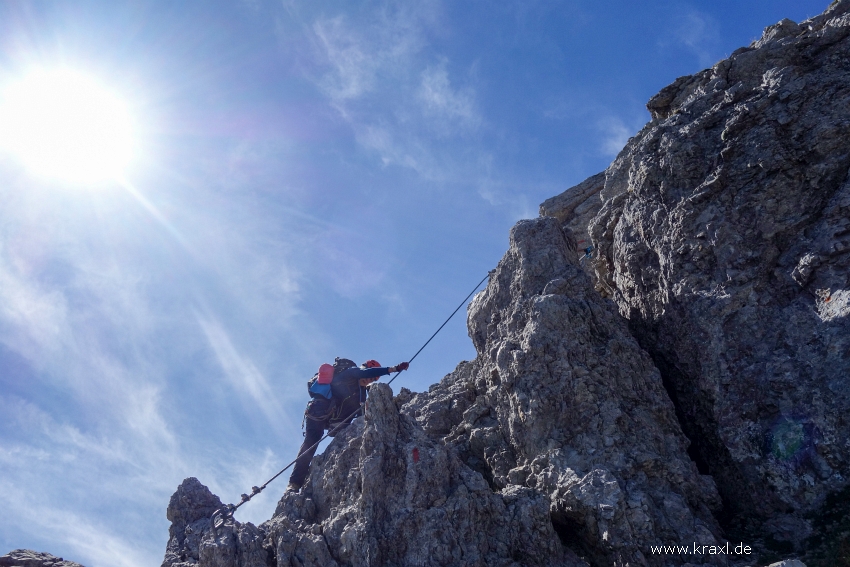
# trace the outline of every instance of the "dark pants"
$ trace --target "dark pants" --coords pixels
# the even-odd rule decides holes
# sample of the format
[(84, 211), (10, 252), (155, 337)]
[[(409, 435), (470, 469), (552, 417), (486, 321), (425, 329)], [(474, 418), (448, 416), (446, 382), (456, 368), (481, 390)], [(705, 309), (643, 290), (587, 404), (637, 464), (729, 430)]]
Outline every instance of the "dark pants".
[(289, 482), (301, 486), (304, 482), (309, 471), (309, 466), (318, 446), (318, 442), (323, 436), (327, 424), (327, 420), (319, 421), (308, 417), (306, 420), (306, 430), (304, 442), (301, 447), (291, 476)]
[[(289, 483), (302, 486), (309, 471), (309, 466), (318, 447), (318, 443), (324, 435), (325, 429), (330, 429), (329, 436), (333, 437), (348, 425), (357, 413), (358, 407), (356, 400), (347, 404), (344, 400), (341, 409), (334, 401), (316, 398), (312, 400), (305, 411), (306, 421), (305, 439), (299, 451)], [(348, 410), (345, 414), (342, 410)], [(345, 419), (340, 420), (340, 416)]]

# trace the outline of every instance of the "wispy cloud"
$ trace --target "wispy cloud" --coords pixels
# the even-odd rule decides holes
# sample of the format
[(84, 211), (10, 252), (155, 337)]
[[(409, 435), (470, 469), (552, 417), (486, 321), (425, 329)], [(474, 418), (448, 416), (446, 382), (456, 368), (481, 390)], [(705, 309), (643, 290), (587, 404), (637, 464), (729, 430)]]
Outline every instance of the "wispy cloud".
[(476, 183), (478, 195), (492, 206), (501, 208), (507, 211), (510, 219), (515, 222), (521, 219), (535, 218), (538, 214), (537, 204), (532, 203), (524, 192), (517, 190), (516, 183), (501, 177), (494, 161), (490, 156), (484, 156), (478, 164), (479, 168), (483, 173)]
[(336, 18), (317, 21), (313, 26), (314, 33), (325, 53), (327, 61), (333, 70), (322, 77), (321, 85), (340, 108), (344, 102), (361, 96), (374, 88), (375, 74), (383, 55), (379, 49), (367, 54), (368, 45), (366, 39), (347, 25), (342, 16)]
[(315, 20), (311, 26), (320, 54), (329, 68), (321, 77), (320, 84), (338, 105), (385, 87), (387, 79), (394, 80), (410, 76), (410, 65), (425, 45), (423, 33), (428, 25), (433, 23), (439, 3), (431, 0), (411, 4), (393, 1), (373, 4), (362, 11), (355, 22), (348, 16), (322, 17)]
[(694, 8), (683, 5), (673, 12), (668, 33), (658, 44), (663, 48), (668, 48), (672, 46), (683, 46), (695, 56), (700, 66), (706, 68), (714, 64), (719, 58), (718, 47), (720, 43), (720, 31), (718, 22), (710, 15)]
[[(151, 523), (163, 530), (161, 516), (157, 514), (185, 462), (176, 447), (159, 439), (134, 438), (118, 430), (86, 432), (65, 420), (59, 420), (32, 403), (4, 395), (0, 400), (0, 411), (4, 416), (4, 434), (22, 427), (23, 434), (16, 440), (0, 436), (0, 500), (8, 518), (14, 522), (14, 534), (10, 525), (3, 528), (9, 535), (27, 534), (29, 539), (47, 541), (50, 547), (43, 550), (75, 559), (93, 567), (117, 566), (140, 567), (157, 561), (157, 553), (149, 545), (139, 545)], [(119, 507), (126, 512), (111, 520), (97, 519), (96, 509)]]
[(613, 158), (622, 151), (629, 139), (641, 129), (649, 117), (642, 102), (635, 101), (614, 107), (592, 99), (564, 93), (557, 97), (550, 97), (539, 111), (546, 119), (569, 122), (571, 127), (585, 129), (589, 142), (586, 149), (593, 154)]
[[(296, 453), (281, 455), (267, 448), (265, 451), (252, 453), (239, 453), (220, 478), (227, 480), (223, 484), (210, 487), (216, 491), (224, 503), (228, 503), (243, 493), (248, 493), (251, 486), (258, 486), (267, 481), (295, 458)], [(279, 477), (260, 494), (256, 496), (247, 504), (240, 508), (236, 515), (237, 519), (242, 522), (249, 521), (257, 525), (271, 518), (279, 499), (285, 488), (286, 476)]]
[(478, 192), (481, 197), (491, 205), (506, 208), (512, 221), (534, 218), (538, 216), (538, 205), (531, 202), (525, 194), (517, 192), (514, 184), (502, 182), (492, 179), (484, 179), (478, 185)]
[(597, 127), (601, 137), (600, 146), (600, 150), (605, 156), (615, 157), (625, 146), (629, 139), (638, 130), (635, 128), (630, 128), (621, 118), (614, 116), (607, 116), (597, 122)]
[(250, 11), (255, 13), (259, 12), (262, 6), (261, 0), (240, 0), (243, 6), (244, 6)]
[(450, 60), (434, 50), (427, 37), (436, 29), (443, 3), (433, 0), (411, 4), (392, 1), (374, 2), (355, 16), (319, 17), (307, 26), (316, 48), (317, 74), (313, 77), (333, 106), (349, 123), (359, 144), (378, 155), (383, 166), (396, 166), (411, 169), (428, 181), (440, 183), (475, 182), (483, 173), (474, 166), (486, 156), (486, 151), (469, 136), (479, 135), (484, 120), (477, 104), (473, 73), (454, 68)]
[(462, 133), (469, 130), (475, 130), (481, 124), (481, 118), (475, 107), (475, 98), (474, 91), (469, 87), (458, 89), (452, 88), (445, 63), (440, 65), (426, 68), (421, 75), (421, 82), (418, 92), (419, 98), (423, 103), (425, 115), (429, 118), (429, 123), (433, 125), (438, 134), (445, 136), (454, 133)]
[(52, 543), (60, 543), (65, 550), (65, 556), (69, 558), (85, 558), (86, 564), (92, 567), (144, 567), (157, 564), (161, 559), (161, 555), (153, 553), (149, 548), (140, 547), (134, 539), (114, 531), (114, 527), (93, 522), (90, 516), (68, 508), (57, 508), (55, 502), (45, 502), (36, 494), (16, 492), (19, 488), (8, 484), (0, 479), (0, 488), (5, 495), (3, 499), (4, 509), (21, 524), (49, 535)]
[[(64, 331), (67, 331), (67, 304), (64, 296), (56, 290), (46, 290), (37, 285), (28, 285), (24, 278), (16, 277), (15, 271), (21, 271), (28, 268), (20, 265), (26, 263), (26, 259), (11, 258), (7, 257), (9, 261), (5, 270), (0, 264), (0, 316), (18, 332), (8, 333), (5, 339), (26, 357), (35, 361), (40, 365), (44, 363), (35, 355), (45, 350), (51, 350), (62, 340)], [(10, 264), (18, 264), (18, 270), (10, 269)]]
[[(236, 393), (245, 398), (249, 406), (259, 408), (265, 416), (268, 425), (283, 435), (287, 431), (291, 430), (294, 424), (285, 419), (285, 414), (275, 392), (263, 374), (252, 361), (239, 352), (221, 323), (212, 316), (196, 314), (197, 319), (220, 365), (224, 375)], [(282, 423), (283, 419), (288, 423)]]
[[(0, 460), (11, 470), (32, 468), (27, 460), (43, 455), (50, 464), (31, 476), (35, 478), (57, 472), (57, 463), (75, 463), (74, 469), (66, 471), (65, 482), (76, 483), (81, 494), (64, 493), (67, 498), (83, 498), (88, 489), (82, 479), (88, 476), (88, 480), (98, 479), (95, 489), (153, 504), (151, 490), (127, 490), (126, 482), (137, 488), (142, 485), (154, 491), (168, 489), (168, 483), (186, 464), (179, 445), (154, 407), (147, 406), (125, 424), (109, 422), (107, 427), (96, 426), (85, 429), (69, 415), (58, 418), (34, 403), (14, 396), (2, 396), (0, 406), (5, 417), (4, 430), (21, 432), (17, 440), (0, 438)], [(125, 473), (121, 478), (101, 474), (100, 468), (122, 469)], [(60, 487), (52, 487), (51, 493)], [(75, 473), (84, 473), (78, 478)]]
[[(174, 194), (166, 209), (154, 195), (141, 200), (121, 191), (92, 195), (73, 196), (8, 180), (0, 189), (4, 207), (0, 212), (0, 358), (0, 477), (0, 501), (7, 512), (0, 521), (0, 542), (14, 546), (13, 540), (63, 542), (61, 550), (47, 549), (94, 567), (109, 565), (135, 567), (159, 562), (168, 529), (163, 513), (171, 492), (185, 476), (196, 476), (231, 496), (258, 482), (282, 460), (267, 445), (286, 453), (295, 451), (300, 441), (289, 433), (297, 431), (301, 414), (287, 410), (292, 404), (272, 388), (266, 370), (274, 361), (271, 345), (312, 353), (323, 336), (305, 322), (299, 334), (292, 326), (302, 280), (287, 258), (287, 237), (272, 214), (246, 210), (246, 201), (205, 198), (205, 207), (176, 206)], [(258, 414), (262, 422), (254, 438), (246, 438), (243, 423)], [(215, 304), (200, 322), (193, 316), (193, 306)], [(208, 416), (222, 412), (232, 419), (226, 426)], [(237, 345), (251, 341), (262, 343), (249, 353)], [(97, 518), (113, 517), (116, 509), (122, 519), (111, 522)], [(2, 364), (16, 360), (12, 374)], [(291, 396), (303, 400), (303, 387)]]

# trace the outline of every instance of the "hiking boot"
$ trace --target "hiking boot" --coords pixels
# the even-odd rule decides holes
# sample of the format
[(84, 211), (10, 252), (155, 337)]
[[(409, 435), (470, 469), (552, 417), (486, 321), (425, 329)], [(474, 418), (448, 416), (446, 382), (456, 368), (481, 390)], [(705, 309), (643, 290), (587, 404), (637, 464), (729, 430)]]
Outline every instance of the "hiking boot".
[(287, 487), (286, 492), (298, 492), (301, 487), (302, 486), (298, 484), (293, 482), (290, 482)]

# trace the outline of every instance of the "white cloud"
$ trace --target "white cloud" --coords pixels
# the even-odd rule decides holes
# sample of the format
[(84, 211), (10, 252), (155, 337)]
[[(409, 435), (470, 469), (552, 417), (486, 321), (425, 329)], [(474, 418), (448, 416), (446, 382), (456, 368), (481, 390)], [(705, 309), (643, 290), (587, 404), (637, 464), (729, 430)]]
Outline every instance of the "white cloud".
[[(19, 439), (0, 437), (0, 503), (5, 511), (4, 516), (11, 524), (2, 527), (9, 537), (25, 535), (29, 541), (46, 541), (44, 551), (60, 554), (92, 567), (111, 566), (139, 567), (157, 561), (160, 550), (141, 541), (154, 529), (164, 543), (163, 517), (155, 512), (162, 509), (185, 462), (177, 447), (162, 440), (128, 436), (122, 428), (85, 432), (65, 419), (59, 419), (32, 403), (4, 395), (0, 400), (0, 412), (4, 417), (4, 433), (20, 431)], [(116, 507), (124, 511), (116, 517), (111, 517), (102, 511)]]
[[(250, 454), (239, 454), (221, 477), (227, 481), (218, 489), (222, 501), (227, 504), (229, 500), (237, 500), (235, 496), (251, 492), (250, 487), (258, 486), (267, 481), (295, 458), (297, 451), (290, 455), (281, 456), (268, 449), (260, 453)], [(276, 479), (261, 493), (253, 497), (251, 501), (243, 505), (236, 513), (236, 518), (242, 522), (249, 521), (257, 525), (271, 518), (280, 497), (285, 489), (291, 468)]]
[(502, 178), (496, 173), (497, 169), (491, 157), (487, 156), (477, 164), (479, 169), (484, 173), (476, 183), (478, 195), (492, 206), (501, 208), (506, 211), (510, 219), (515, 222), (522, 219), (534, 218), (538, 216), (538, 206), (532, 203), (522, 189), (527, 189), (528, 185), (524, 183), (520, 188), (517, 182)]
[(362, 10), (357, 20), (342, 16), (318, 18), (311, 26), (315, 41), (323, 60), (330, 69), (321, 76), (320, 83), (333, 101), (343, 107), (345, 102), (383, 88), (388, 79), (395, 81), (410, 74), (409, 65), (424, 46), (423, 30), (433, 21), (438, 2), (426, 1), (415, 3), (387, 2)]
[(363, 147), (376, 153), (384, 166), (396, 166), (411, 169), (428, 181), (439, 183), (476, 183), (483, 172), (474, 165), (486, 159), (487, 153), (470, 137), (480, 132), (484, 121), (478, 108), (471, 70), (453, 77), (449, 60), (434, 51), (427, 38), (436, 30), (442, 3), (437, 1), (410, 3), (386, 1), (374, 3), (359, 11), (357, 16), (320, 17), (305, 27), (313, 38), (320, 70), (314, 79), (328, 97), (330, 103), (350, 125), (357, 141)]
[[(115, 419), (143, 434), (161, 441), (170, 437), (164, 422), (157, 412), (158, 387), (150, 380), (157, 372), (139, 357), (131, 362), (135, 367), (129, 370), (126, 363), (114, 360), (103, 343), (115, 339), (110, 335), (116, 328), (141, 339), (151, 322), (138, 293), (136, 278), (111, 272), (111, 266), (92, 262), (92, 257), (71, 249), (76, 269), (66, 276), (65, 291), (41, 281), (33, 274), (15, 268), (16, 260), (0, 256), (0, 342), (29, 362), (42, 379), (54, 387), (73, 396), (72, 402), (98, 408), (99, 420)], [(52, 262), (69, 262), (70, 258), (53, 258)], [(80, 306), (82, 296), (87, 302)]]
[(375, 124), (353, 123), (355, 138), (361, 146), (377, 153), (380, 157), (383, 166), (393, 166), (406, 168), (415, 172), (424, 180), (437, 183), (450, 183), (473, 178), (478, 174), (473, 165), (477, 159), (464, 160), (446, 154), (442, 149), (432, 144), (428, 136), (422, 135), (413, 127), (405, 131), (402, 125), (382, 122)]
[[(63, 338), (64, 331), (67, 331), (67, 308), (65, 297), (56, 290), (44, 290), (34, 282), (29, 283), (23, 278), (17, 277), (13, 270), (0, 265), (0, 317), (8, 325), (14, 328), (16, 332), (7, 334), (2, 338), (27, 358), (39, 362), (41, 356), (37, 355), (45, 350), (52, 350)], [(12, 263), (19, 263), (12, 259)]]
[(324, 51), (328, 62), (333, 70), (325, 75), (321, 83), (328, 95), (338, 104), (350, 99), (356, 98), (373, 89), (376, 67), (380, 61), (380, 55), (376, 53), (365, 53), (366, 40), (346, 25), (341, 16), (336, 18), (314, 22), (313, 30)]
[(569, 100), (562, 96), (558, 98), (551, 98), (542, 110), (543, 117), (555, 120), (562, 120), (579, 118), (587, 114), (586, 105), (580, 105), (573, 101)]
[(515, 222), (524, 219), (536, 218), (539, 214), (537, 205), (533, 205), (525, 194), (517, 190), (517, 187), (513, 184), (497, 181), (490, 178), (481, 181), (478, 185), (478, 192), (481, 197), (493, 206), (497, 206), (507, 209), (510, 219)]
[(460, 90), (454, 89), (450, 83), (445, 63), (439, 66), (426, 68), (421, 75), (421, 82), (418, 92), (419, 97), (423, 102), (425, 114), (429, 119), (429, 123), (435, 125), (438, 134), (446, 135), (467, 130), (476, 130), (482, 120), (475, 109), (474, 91), (468, 87)]
[(254, 13), (258, 13), (262, 6), (262, 0), (240, 0), (242, 4), (250, 11)]
[[(68, 475), (64, 480), (76, 485), (81, 494), (88, 493), (87, 481), (97, 479), (96, 490), (103, 490), (125, 498), (151, 503), (151, 492), (146, 490), (124, 492), (124, 482), (132, 482), (134, 487), (141, 485), (157, 490), (169, 490), (168, 478), (172, 478), (186, 465), (179, 446), (165, 429), (131, 423), (129, 430), (119, 425), (109, 428), (93, 427), (88, 432), (66, 418), (58, 419), (34, 403), (10, 396), (2, 396), (0, 400), (0, 408), (6, 419), (6, 427), (25, 432), (19, 440), (0, 439), (0, 458), (10, 470), (23, 471), (32, 467), (31, 458), (50, 462), (50, 466), (30, 476), (36, 481), (50, 484), (49, 475), (58, 472), (57, 463), (75, 462), (73, 469), (63, 471)], [(113, 477), (99, 469), (124, 469), (122, 477)]]
[(198, 322), (215, 354), (225, 376), (237, 394), (247, 398), (248, 406), (260, 408), (270, 426), (282, 435), (292, 428), (293, 423), (280, 423), (286, 415), (273, 389), (265, 377), (253, 362), (238, 351), (223, 326), (213, 316), (196, 314)]
[(688, 47), (697, 57), (701, 66), (708, 67), (714, 63), (712, 52), (713, 48), (717, 42), (718, 36), (717, 27), (711, 16), (695, 11), (687, 14), (683, 17), (683, 21), (678, 34), (680, 41)]
[(88, 515), (79, 514), (70, 509), (56, 509), (54, 504), (33, 502), (32, 498), (25, 501), (6, 501), (4, 506), (18, 521), (38, 530), (39, 532), (51, 534), (51, 540), (61, 543), (70, 552), (65, 555), (70, 560), (84, 561), (88, 567), (145, 567), (159, 563), (162, 557), (140, 546), (133, 538), (114, 533), (110, 527), (93, 523)]
[(597, 128), (601, 135), (600, 149), (603, 155), (614, 157), (624, 148), (630, 137), (634, 135), (636, 129), (629, 128), (621, 118), (614, 116), (608, 116), (598, 121)]
[(696, 57), (700, 67), (707, 68), (714, 64), (719, 58), (717, 51), (720, 40), (719, 26), (715, 19), (708, 14), (693, 8), (683, 6), (673, 13), (672, 27), (667, 38), (660, 42), (661, 47), (668, 48), (673, 45), (682, 45)]
[[(88, 565), (134, 566), (158, 564), (168, 534), (163, 511), (176, 485), (186, 476), (197, 476), (214, 486), (224, 486), (231, 496), (247, 489), (240, 481), (261, 482), (281, 460), (262, 446), (274, 439), (285, 447), (295, 444), (300, 416), (287, 415), (257, 361), (235, 346), (258, 336), (272, 343), (277, 332), (308, 354), (323, 338), (310, 327), (297, 334), (288, 327), (298, 299), (302, 276), (288, 264), (279, 218), (240, 209), (245, 201), (206, 199), (204, 209), (182, 206), (173, 194), (168, 208), (157, 208), (156, 198), (131, 199), (119, 191), (74, 199), (37, 187), (17, 187), (8, 179), (0, 191), (5, 206), (0, 212), (0, 357), (0, 384), (10, 388), (0, 394), (0, 502), (6, 512), (0, 522), (0, 541), (12, 545), (15, 540), (58, 542), (62, 554)], [(234, 425), (222, 426), (225, 435), (239, 436), (242, 418), (260, 413), (263, 424), (257, 439), (240, 439), (245, 446), (234, 449), (232, 438), (216, 439), (201, 431), (207, 417), (189, 406), (198, 393), (205, 414), (224, 410)], [(205, 340), (211, 343), (217, 359), (240, 396), (217, 397), (215, 379), (200, 385), (194, 358), (205, 350)], [(203, 297), (213, 296), (218, 312), (206, 316), (203, 330), (192, 317), (192, 305), (204, 304)], [(8, 360), (21, 360), (16, 374), (9, 375), (1, 365)], [(228, 334), (221, 312), (232, 314), (226, 323), (240, 329)], [(174, 247), (177, 227), (186, 237)], [(267, 354), (268, 342), (255, 350)]]

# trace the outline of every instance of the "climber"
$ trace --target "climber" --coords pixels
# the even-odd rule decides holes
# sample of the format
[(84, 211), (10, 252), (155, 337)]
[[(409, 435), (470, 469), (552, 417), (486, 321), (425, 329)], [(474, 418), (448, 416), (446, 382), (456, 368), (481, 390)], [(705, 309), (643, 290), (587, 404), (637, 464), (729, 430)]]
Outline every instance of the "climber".
[(585, 255), (580, 258), (580, 262), (584, 261), (584, 260), (592, 257), (593, 250), (593, 246), (589, 246), (584, 249)]
[(305, 411), (306, 428), (304, 441), (301, 446), (286, 492), (299, 491), (307, 475), (312, 458), (326, 429), (330, 430), (329, 435), (334, 436), (340, 430), (348, 425), (359, 413), (360, 406), (367, 398), (369, 385), (376, 381), (382, 376), (409, 369), (409, 362), (403, 362), (393, 367), (381, 367), (376, 360), (368, 360), (359, 367), (347, 360), (338, 358), (335, 363), (329, 398), (312, 395), (313, 399), (309, 402)]

